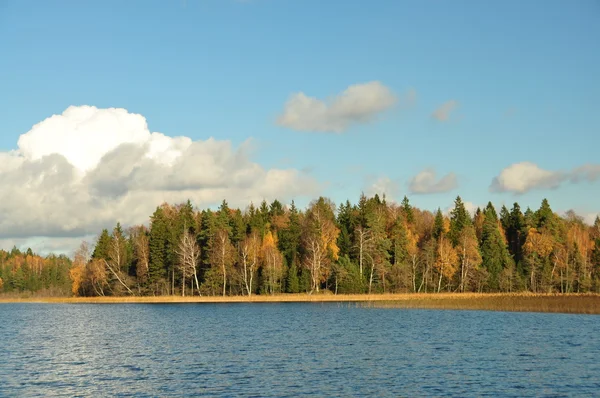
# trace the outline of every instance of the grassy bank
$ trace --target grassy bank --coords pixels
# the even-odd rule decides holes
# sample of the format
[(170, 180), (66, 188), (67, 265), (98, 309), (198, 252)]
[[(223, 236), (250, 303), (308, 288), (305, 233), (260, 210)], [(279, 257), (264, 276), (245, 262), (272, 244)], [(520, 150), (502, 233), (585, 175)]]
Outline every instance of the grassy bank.
[(600, 314), (600, 294), (533, 294), (529, 293), (509, 294), (504, 293), (490, 294), (467, 293), (463, 294), (449, 293), (440, 294), (377, 294), (369, 295), (291, 294), (268, 296), (257, 296), (247, 297), (243, 296), (223, 297), (219, 296), (207, 297), (154, 296), (148, 297), (42, 297), (36, 298), (0, 297), (0, 303), (67, 303), (71, 304), (84, 303), (214, 303), (309, 302), (337, 302), (356, 303), (357, 306), (369, 308), (411, 308), (434, 309), (469, 310), (512, 311)]

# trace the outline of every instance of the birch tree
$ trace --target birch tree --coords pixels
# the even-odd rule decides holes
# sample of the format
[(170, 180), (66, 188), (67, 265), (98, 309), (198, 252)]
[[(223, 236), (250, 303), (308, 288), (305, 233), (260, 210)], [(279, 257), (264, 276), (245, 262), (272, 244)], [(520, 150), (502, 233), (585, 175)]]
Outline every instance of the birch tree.
[(190, 231), (186, 229), (180, 239), (179, 245), (176, 251), (178, 258), (178, 267), (182, 277), (182, 296), (185, 296), (186, 279), (189, 277), (193, 277), (192, 284), (192, 296), (194, 282), (199, 293), (200, 291), (197, 273), (197, 268), (200, 256), (200, 249), (196, 241), (195, 237)]

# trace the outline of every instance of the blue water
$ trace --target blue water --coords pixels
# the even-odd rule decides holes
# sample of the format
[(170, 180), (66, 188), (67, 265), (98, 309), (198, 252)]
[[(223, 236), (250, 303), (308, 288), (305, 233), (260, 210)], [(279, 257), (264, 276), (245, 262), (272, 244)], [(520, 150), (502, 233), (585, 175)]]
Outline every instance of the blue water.
[(100, 304), (96, 305), (52, 304), (0, 304), (0, 396), (261, 396), (462, 396), (600, 396), (600, 316), (555, 314), (358, 308), (354, 305), (333, 303), (257, 304)]

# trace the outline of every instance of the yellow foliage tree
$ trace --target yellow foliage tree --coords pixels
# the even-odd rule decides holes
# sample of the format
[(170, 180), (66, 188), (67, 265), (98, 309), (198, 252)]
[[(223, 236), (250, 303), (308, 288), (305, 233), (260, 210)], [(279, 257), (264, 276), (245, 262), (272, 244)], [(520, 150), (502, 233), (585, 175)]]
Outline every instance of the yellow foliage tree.
[(531, 288), (535, 293), (536, 289), (536, 277), (537, 269), (540, 264), (540, 259), (549, 256), (554, 248), (554, 242), (552, 236), (545, 231), (541, 233), (535, 228), (530, 228), (528, 232), (526, 240), (523, 246), (523, 249), (529, 261), (531, 270), (530, 277)]
[(449, 280), (453, 277), (457, 270), (459, 259), (457, 252), (452, 246), (451, 242), (447, 238), (442, 236), (438, 243), (435, 267), (439, 274), (438, 291), (439, 293), (441, 290), (442, 277), (444, 277)]
[(266, 289), (268, 293), (273, 294), (275, 293), (281, 281), (282, 273), (283, 258), (277, 247), (277, 237), (270, 231), (268, 231), (263, 239), (261, 250), (261, 255), (266, 278)]

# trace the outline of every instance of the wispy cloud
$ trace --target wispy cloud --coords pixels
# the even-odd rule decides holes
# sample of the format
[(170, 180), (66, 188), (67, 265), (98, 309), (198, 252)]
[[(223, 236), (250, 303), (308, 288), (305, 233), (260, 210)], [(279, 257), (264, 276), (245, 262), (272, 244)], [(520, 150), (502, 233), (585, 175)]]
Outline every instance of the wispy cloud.
[(415, 194), (430, 194), (448, 192), (458, 188), (458, 183), (456, 175), (453, 173), (449, 173), (442, 177), (438, 180), (434, 169), (429, 168), (422, 171), (412, 178), (409, 184), (410, 191)]
[[(278, 125), (299, 131), (330, 132), (341, 133), (347, 130), (350, 126), (371, 121), (378, 115), (393, 106), (398, 100), (395, 94), (387, 87), (377, 81), (353, 85), (341, 93), (329, 100), (323, 100), (308, 96), (302, 92), (297, 93), (292, 95), (285, 105), (283, 112), (277, 119)], [(413, 93), (408, 100), (414, 101), (417, 93)]]
[(451, 114), (459, 105), (458, 101), (454, 100), (449, 100), (443, 104), (434, 111), (431, 116), (435, 119), (439, 121), (444, 122), (450, 120)]

